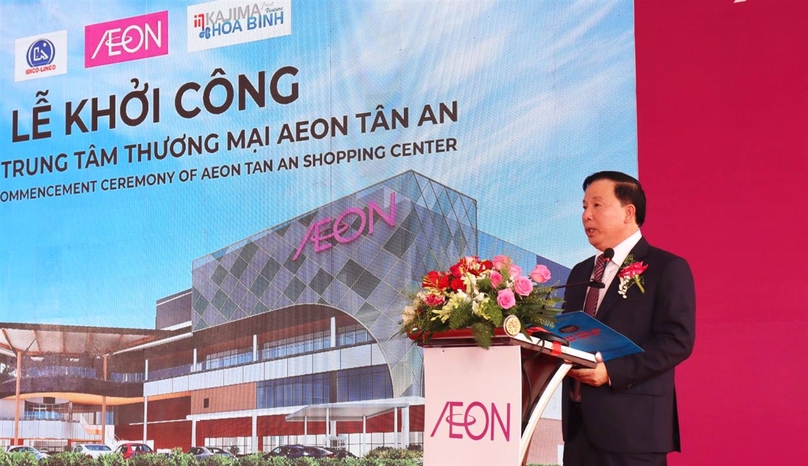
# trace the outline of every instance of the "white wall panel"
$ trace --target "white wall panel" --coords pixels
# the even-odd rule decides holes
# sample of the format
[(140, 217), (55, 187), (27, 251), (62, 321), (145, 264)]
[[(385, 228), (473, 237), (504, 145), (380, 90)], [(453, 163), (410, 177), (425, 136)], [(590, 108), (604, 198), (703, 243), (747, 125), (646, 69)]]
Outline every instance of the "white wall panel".
[(145, 382), (143, 388), (144, 392), (144, 396), (152, 396), (156, 395), (172, 393), (172, 379), (165, 379), (163, 380), (153, 381), (149, 382)]
[(229, 385), (240, 384), (244, 382), (243, 366), (236, 367), (221, 370), (222, 374), (223, 382), (225, 385)]
[(288, 373), (286, 361), (284, 360), (275, 360), (264, 363), (264, 376), (266, 380), (286, 377)]
[(265, 364), (252, 364), (243, 367), (244, 373), (244, 382), (256, 382), (264, 379), (264, 372)]
[(173, 385), (172, 389), (174, 393), (187, 391), (190, 389), (189, 380), (190, 376), (183, 376), (172, 379)]
[(203, 378), (203, 386), (206, 388), (211, 388), (220, 387), (224, 386), (224, 379), (223, 375), (224, 371), (222, 370), (214, 370), (216, 371), (207, 372), (202, 374)]
[(343, 349), (340, 350), (340, 359), (341, 365), (340, 369), (344, 369), (360, 367), (370, 365), (372, 360), (370, 345), (364, 345), (360, 346), (356, 346)]
[(288, 377), (303, 375), (312, 373), (313, 363), (313, 355), (311, 354), (290, 358), (288, 360)]

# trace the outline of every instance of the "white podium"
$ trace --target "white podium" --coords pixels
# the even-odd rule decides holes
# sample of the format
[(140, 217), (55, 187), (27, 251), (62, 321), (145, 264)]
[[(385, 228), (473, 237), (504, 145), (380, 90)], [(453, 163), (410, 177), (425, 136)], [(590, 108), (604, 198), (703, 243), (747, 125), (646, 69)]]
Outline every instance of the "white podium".
[(468, 331), (460, 330), (434, 335), (427, 343), (423, 342), (425, 381), (424, 466), (520, 466), (526, 463), (529, 444), (542, 413), (573, 363), (592, 367), (596, 365), (594, 355), (567, 347), (555, 342), (519, 334), (512, 337), (499, 330), (488, 350), (477, 347)]

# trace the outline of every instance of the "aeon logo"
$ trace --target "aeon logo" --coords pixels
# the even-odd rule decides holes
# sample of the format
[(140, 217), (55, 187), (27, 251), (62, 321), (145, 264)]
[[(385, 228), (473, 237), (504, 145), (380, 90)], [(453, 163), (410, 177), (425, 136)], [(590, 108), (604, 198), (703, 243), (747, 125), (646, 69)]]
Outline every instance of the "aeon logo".
[[(297, 260), (308, 242), (312, 242), (314, 246), (314, 252), (318, 253), (331, 248), (332, 244), (329, 240), (333, 238), (338, 243), (344, 244), (352, 242), (361, 236), (367, 230), (367, 235), (372, 235), (374, 231), (375, 216), (377, 215), (391, 227), (395, 225), (396, 216), (395, 205), (395, 192), (390, 192), (389, 212), (385, 212), (379, 205), (372, 201), (367, 203), (367, 213), (361, 208), (353, 207), (346, 209), (334, 219), (330, 217), (320, 220), (310, 225), (300, 243), (292, 260)], [(359, 224), (353, 233), (345, 235), (348, 231), (358, 220)]]
[(504, 410), (505, 414), (504, 422), (500, 409), (493, 403), (486, 405), (478, 401), (471, 402), (465, 409), (463, 401), (447, 401), (429, 437), (435, 437), (443, 423), (448, 426), (448, 438), (463, 439), (464, 434), (474, 441), (479, 441), (489, 435), (492, 442), (495, 438), (495, 434), (498, 430), (504, 437), (505, 441), (510, 441), (511, 404), (507, 402)]
[(34, 42), (31, 45), (28, 49), (26, 56), (26, 60), (30, 68), (52, 64), (55, 54), (54, 45), (50, 40), (44, 39), (39, 39)]
[(87, 68), (146, 58), (168, 54), (168, 11), (154, 13), (85, 26), (85, 67)]

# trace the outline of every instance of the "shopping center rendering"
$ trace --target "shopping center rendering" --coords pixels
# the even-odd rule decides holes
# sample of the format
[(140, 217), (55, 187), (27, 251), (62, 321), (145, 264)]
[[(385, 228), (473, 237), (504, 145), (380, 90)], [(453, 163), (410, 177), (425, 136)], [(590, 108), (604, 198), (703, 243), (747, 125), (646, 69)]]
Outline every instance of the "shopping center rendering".
[(423, 444), (424, 383), (421, 349), (398, 333), (401, 312), (429, 270), (446, 269), (461, 256), (507, 254), (527, 270), (539, 262), (550, 267), (554, 282), (564, 282), (569, 269), (477, 229), (477, 200), (415, 172), (407, 171), (194, 260), (190, 288), (156, 300), (155, 329), (68, 326), (43, 324), (0, 324), (0, 443), (26, 444), (56, 451), (79, 441), (145, 440), (158, 450), (197, 445), (219, 446), (245, 453), (267, 450), (279, 445), (293, 443), (338, 446), (360, 455), (379, 445), (404, 447)]

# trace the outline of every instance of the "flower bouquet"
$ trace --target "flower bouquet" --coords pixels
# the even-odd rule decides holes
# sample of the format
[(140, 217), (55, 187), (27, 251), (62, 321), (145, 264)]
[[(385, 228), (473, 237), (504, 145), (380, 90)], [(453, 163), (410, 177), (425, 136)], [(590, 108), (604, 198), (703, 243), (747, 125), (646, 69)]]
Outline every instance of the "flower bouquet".
[(468, 328), (478, 346), (488, 348), (491, 344), (495, 328), (502, 326), (504, 319), (510, 315), (516, 316), (521, 324), (521, 331), (527, 335), (528, 327), (552, 322), (561, 309), (553, 307), (562, 300), (552, 296), (553, 287), (540, 285), (552, 278), (549, 269), (543, 265), (537, 265), (526, 277), (521, 269), (508, 256), (500, 255), (490, 260), (481, 260), (475, 256), (463, 257), (447, 271), (432, 271), (423, 277), (421, 290), (415, 296), (411, 305), (406, 306), (403, 312), (400, 333), (406, 334), (416, 342), (428, 342), (435, 333)]

